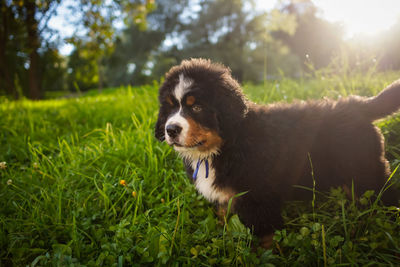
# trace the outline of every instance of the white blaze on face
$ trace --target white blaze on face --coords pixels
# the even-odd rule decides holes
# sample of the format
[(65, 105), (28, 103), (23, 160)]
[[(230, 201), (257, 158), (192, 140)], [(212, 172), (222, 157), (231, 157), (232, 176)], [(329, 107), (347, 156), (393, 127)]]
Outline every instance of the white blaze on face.
[(168, 144), (172, 144), (174, 141), (179, 143), (180, 145), (184, 145), (189, 129), (189, 124), (187, 120), (182, 116), (182, 104), (181, 102), (183, 97), (193, 82), (191, 79), (185, 78), (183, 74), (180, 74), (178, 83), (175, 88), (173, 93), (178, 102), (180, 107), (179, 110), (168, 119), (165, 125), (165, 129), (169, 125), (175, 124), (181, 127), (183, 129), (176, 140), (172, 140), (169, 136), (166, 130), (165, 131), (166, 140)]
[(179, 77), (179, 81), (174, 90), (174, 94), (179, 103), (181, 103), (181, 101), (184, 95), (188, 90), (191, 85), (192, 85), (193, 81), (193, 80), (186, 78), (185, 78), (183, 74), (180, 74)]

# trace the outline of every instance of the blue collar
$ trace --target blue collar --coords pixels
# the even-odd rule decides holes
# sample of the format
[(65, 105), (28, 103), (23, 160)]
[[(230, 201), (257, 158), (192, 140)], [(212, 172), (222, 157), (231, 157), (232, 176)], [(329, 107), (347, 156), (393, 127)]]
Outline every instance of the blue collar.
[(201, 160), (199, 159), (197, 163), (197, 165), (192, 177), (193, 177), (194, 180), (196, 180), (198, 172), (202, 162), (204, 161), (205, 165), (206, 174), (205, 178), (208, 178), (209, 174), (209, 163), (207, 159), (201, 159)]

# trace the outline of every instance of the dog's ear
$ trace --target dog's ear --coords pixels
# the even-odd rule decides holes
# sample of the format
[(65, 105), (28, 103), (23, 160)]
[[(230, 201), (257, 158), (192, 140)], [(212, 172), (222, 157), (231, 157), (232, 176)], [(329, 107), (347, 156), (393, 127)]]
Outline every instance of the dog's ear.
[(167, 120), (165, 113), (163, 113), (161, 107), (159, 111), (158, 119), (155, 126), (155, 137), (161, 142), (165, 140), (165, 128), (166, 118)]
[(165, 124), (167, 120), (168, 114), (168, 112), (165, 107), (162, 103), (164, 98), (165, 98), (165, 94), (170, 86), (168, 82), (169, 82), (169, 80), (165, 80), (159, 89), (158, 96), (158, 102), (160, 106), (159, 109), (158, 117), (157, 121), (155, 125), (155, 137), (161, 142), (165, 140)]
[(240, 129), (242, 123), (247, 113), (247, 101), (241, 91), (239, 87), (233, 90), (230, 88), (219, 92), (224, 94), (216, 97), (217, 101), (216, 106), (218, 110), (217, 117), (218, 122), (221, 133), (224, 139), (229, 139), (230, 136), (235, 133)]

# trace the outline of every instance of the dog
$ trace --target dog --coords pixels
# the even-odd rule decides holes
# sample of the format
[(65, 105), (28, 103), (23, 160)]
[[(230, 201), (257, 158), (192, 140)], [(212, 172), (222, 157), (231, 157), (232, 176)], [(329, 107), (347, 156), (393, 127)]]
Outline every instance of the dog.
[[(166, 74), (165, 79), (159, 90), (159, 113), (155, 128), (155, 135), (158, 140), (165, 141), (176, 150), (183, 159), (188, 175), (192, 180), (197, 190), (208, 200), (225, 207), (230, 199), (234, 198), (232, 208), (246, 226), (252, 228), (256, 236), (272, 241), (273, 231), (283, 226), (281, 214), (282, 203), (289, 200), (302, 200), (311, 198), (313, 193), (295, 186), (312, 188), (315, 180), (315, 190), (326, 191), (333, 187), (343, 187), (348, 193), (354, 184), (354, 193), (359, 196), (367, 190), (381, 190), (390, 174), (389, 165), (384, 153), (384, 139), (378, 128), (372, 122), (396, 112), (400, 107), (400, 79), (390, 85), (377, 96), (369, 98), (352, 96), (335, 101), (328, 100), (260, 105), (251, 102), (244, 95), (239, 84), (232, 76), (229, 68), (205, 59), (183, 60), (180, 65), (172, 67)], [(395, 202), (395, 196), (385, 192), (389, 202)], [(232, 198), (242, 192), (246, 192), (241, 197)]]

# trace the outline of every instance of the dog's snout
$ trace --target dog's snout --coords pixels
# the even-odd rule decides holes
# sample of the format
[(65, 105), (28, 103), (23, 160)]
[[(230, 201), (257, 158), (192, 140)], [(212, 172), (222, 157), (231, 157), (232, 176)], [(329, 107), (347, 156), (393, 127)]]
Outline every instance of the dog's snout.
[(180, 125), (176, 124), (169, 124), (171, 125), (167, 125), (166, 128), (167, 134), (172, 138), (174, 138), (178, 136), (182, 130), (182, 127)]

